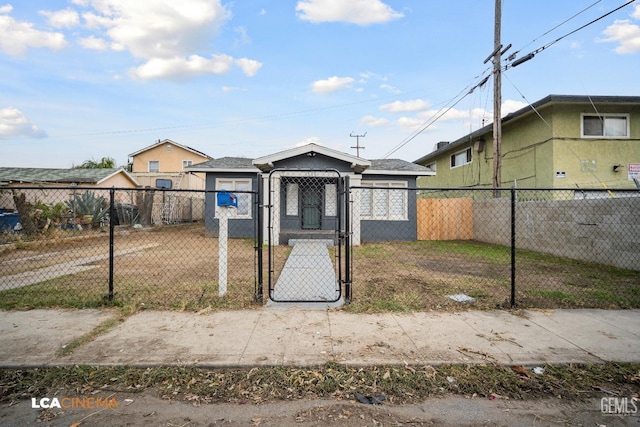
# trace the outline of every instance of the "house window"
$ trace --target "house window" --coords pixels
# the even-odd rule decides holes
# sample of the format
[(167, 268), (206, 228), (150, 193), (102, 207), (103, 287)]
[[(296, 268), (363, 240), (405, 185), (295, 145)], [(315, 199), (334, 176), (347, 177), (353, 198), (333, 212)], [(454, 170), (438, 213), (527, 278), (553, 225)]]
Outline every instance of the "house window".
[(408, 202), (407, 181), (368, 181), (363, 181), (361, 186), (368, 187), (379, 187), (380, 189), (375, 188), (371, 189), (363, 189), (361, 199), (361, 213), (362, 219), (377, 220), (408, 220)]
[(325, 216), (337, 216), (337, 184), (325, 184)]
[(194, 165), (192, 160), (183, 160), (182, 163), (182, 169), (184, 170), (190, 166)]
[[(216, 179), (216, 190), (234, 192), (238, 199), (238, 205), (235, 218), (251, 218), (251, 193), (238, 193), (245, 191), (251, 191), (251, 179)], [(218, 217), (218, 208), (216, 205), (216, 217)]]
[(466, 150), (458, 152), (452, 155), (451, 156), (451, 168), (459, 167), (460, 166), (471, 163), (472, 159), (472, 152), (471, 148), (467, 148)]
[(583, 114), (582, 119), (582, 137), (587, 138), (629, 138), (629, 116), (625, 114), (621, 115), (591, 115)]
[(148, 164), (148, 172), (156, 172), (156, 173), (160, 171), (159, 166), (159, 161), (149, 161)]
[(286, 183), (286, 216), (298, 216), (298, 183)]
[(163, 189), (171, 189), (172, 187), (172, 180), (170, 179), (156, 179), (156, 188)]

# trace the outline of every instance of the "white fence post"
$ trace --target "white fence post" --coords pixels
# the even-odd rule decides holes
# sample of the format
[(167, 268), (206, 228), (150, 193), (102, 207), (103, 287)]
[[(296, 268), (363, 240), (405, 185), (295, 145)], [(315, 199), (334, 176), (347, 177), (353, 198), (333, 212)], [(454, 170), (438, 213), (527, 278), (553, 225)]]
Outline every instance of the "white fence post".
[(231, 207), (219, 207), (218, 215), (219, 215), (219, 234), (218, 238), (219, 242), (219, 264), (218, 268), (219, 272), (219, 277), (218, 281), (219, 287), (219, 296), (222, 297), (226, 294), (227, 290), (228, 244), (228, 219), (231, 213)]

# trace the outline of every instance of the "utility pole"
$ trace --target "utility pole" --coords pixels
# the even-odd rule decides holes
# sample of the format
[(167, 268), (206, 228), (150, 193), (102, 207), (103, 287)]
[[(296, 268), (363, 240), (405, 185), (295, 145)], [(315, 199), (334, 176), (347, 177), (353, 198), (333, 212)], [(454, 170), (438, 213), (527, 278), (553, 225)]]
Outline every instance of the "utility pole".
[(356, 139), (356, 146), (352, 146), (351, 148), (353, 149), (355, 148), (357, 153), (357, 157), (360, 157), (360, 149), (365, 149), (365, 147), (361, 147), (359, 143), (359, 139), (365, 137), (367, 132), (366, 132), (362, 135), (354, 135), (353, 132), (350, 135), (350, 137), (355, 137)]
[[(501, 0), (495, 0), (494, 44), (493, 64), (494, 84), (494, 108), (493, 131), (493, 185), (494, 189), (500, 188), (501, 184), (501, 138), (502, 134), (501, 119), (501, 56), (502, 52), (501, 37)], [(494, 197), (499, 197), (499, 190), (494, 190)]]

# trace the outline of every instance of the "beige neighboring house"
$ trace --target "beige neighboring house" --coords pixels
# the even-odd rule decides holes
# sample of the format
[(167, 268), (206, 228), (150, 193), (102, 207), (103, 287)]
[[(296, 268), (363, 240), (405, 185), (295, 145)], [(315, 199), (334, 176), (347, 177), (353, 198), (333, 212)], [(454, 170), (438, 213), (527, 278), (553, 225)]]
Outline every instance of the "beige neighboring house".
[[(138, 188), (139, 184), (134, 177), (122, 168), (71, 169), (0, 167), (0, 209), (15, 210), (15, 206), (12, 193), (21, 188), (28, 187), (33, 189), (25, 191), (26, 200), (30, 202), (39, 201), (47, 203), (63, 202), (72, 196), (76, 188), (95, 188), (95, 194), (108, 198), (110, 188)], [(69, 187), (68, 191), (59, 187)]]
[(175, 189), (205, 190), (205, 174), (190, 172), (186, 169), (192, 165), (208, 161), (213, 158), (193, 148), (182, 145), (171, 140), (159, 140), (154, 144), (128, 155), (131, 173), (143, 187)]

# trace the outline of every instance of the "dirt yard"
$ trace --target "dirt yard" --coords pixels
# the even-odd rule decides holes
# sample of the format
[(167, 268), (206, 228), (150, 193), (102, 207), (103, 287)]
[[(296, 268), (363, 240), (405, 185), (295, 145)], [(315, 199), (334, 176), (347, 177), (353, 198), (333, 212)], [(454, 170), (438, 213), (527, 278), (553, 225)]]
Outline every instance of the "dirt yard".
[[(353, 248), (353, 301), (346, 309), (358, 312), (435, 310), (510, 307), (511, 263), (509, 248), (470, 241), (420, 241), (405, 242), (366, 243)], [(207, 235), (201, 223), (139, 230), (125, 228), (116, 230), (113, 288), (114, 301), (119, 304), (131, 304), (157, 308), (188, 309), (242, 309), (256, 307), (257, 281), (257, 251), (253, 239), (230, 239), (228, 243), (227, 294), (222, 298), (218, 296), (219, 268), (219, 239)], [(102, 305), (109, 294), (109, 239), (106, 233), (93, 231), (79, 236), (6, 245), (0, 252), (0, 288), (4, 308), (20, 308), (58, 306), (81, 307)], [(633, 308), (640, 307), (640, 272), (623, 270), (518, 250), (516, 262), (516, 303), (521, 307), (552, 308), (556, 307)], [(274, 281), (281, 270), (291, 249), (285, 245), (274, 249), (272, 260)], [(264, 300), (268, 293), (268, 250), (263, 248)], [(32, 283), (11, 289), (9, 284), (25, 273), (33, 276)], [(473, 298), (471, 304), (451, 300), (450, 295), (461, 295)]]

